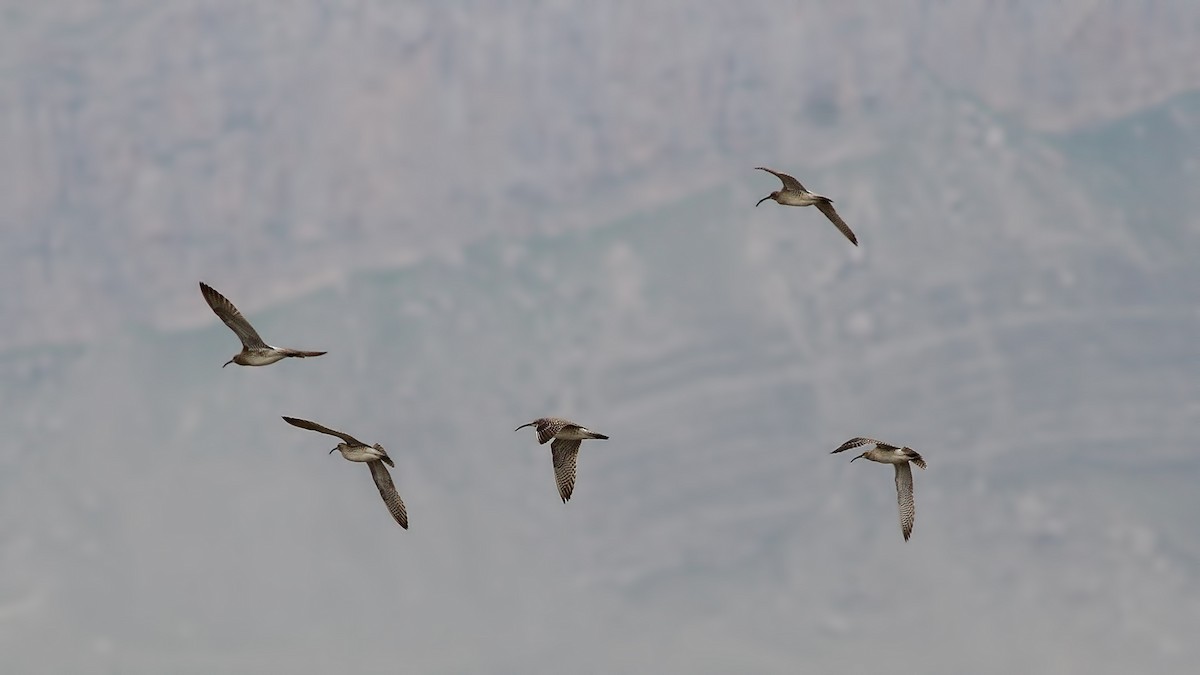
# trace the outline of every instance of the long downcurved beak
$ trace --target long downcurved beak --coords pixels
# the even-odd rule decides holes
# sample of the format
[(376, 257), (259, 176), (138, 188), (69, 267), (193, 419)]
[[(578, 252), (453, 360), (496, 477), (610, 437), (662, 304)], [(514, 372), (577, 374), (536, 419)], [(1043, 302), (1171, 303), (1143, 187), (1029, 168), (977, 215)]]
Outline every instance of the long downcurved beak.
[(756, 207), (762, 203), (762, 202), (772, 198), (772, 195), (769, 195), (760, 200), (755, 204), (755, 208)]
[(862, 458), (866, 455), (861, 455), (857, 456), (851, 460), (851, 463), (856, 460), (860, 458)]
[(335, 447), (328, 453), (331, 454), (338, 450), (338, 449), (339, 448)]
[(224, 364), (223, 364), (222, 368), (232, 363), (234, 363), (234, 360), (232, 359)]
[(535, 422), (529, 422), (531, 423), (524, 424), (514, 429), (514, 431), (518, 431), (522, 428), (533, 426), (537, 423)]

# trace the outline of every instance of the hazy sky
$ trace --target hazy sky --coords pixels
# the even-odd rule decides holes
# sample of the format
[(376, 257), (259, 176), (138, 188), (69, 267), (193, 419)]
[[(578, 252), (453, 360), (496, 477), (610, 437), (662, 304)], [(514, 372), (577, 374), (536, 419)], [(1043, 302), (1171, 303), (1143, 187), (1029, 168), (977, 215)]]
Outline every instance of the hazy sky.
[[(878, 673), (1183, 673), (1200, 658), (1191, 629), (1200, 619), (1200, 462), (1191, 439), (1200, 423), (1200, 5), (1182, 2), (532, 2), (0, 2), (0, 278), (0, 418), (7, 430), (0, 466), (0, 671), (16, 673)], [(309, 418), (387, 447), (412, 526), (404, 532), (390, 519), (365, 467), (328, 454), (336, 440), (290, 427), (280, 416)], [(891, 468), (828, 452), (859, 434), (916, 447), (929, 466), (915, 472), (916, 522), (911, 542), (900, 537)], [(330, 352), (319, 358), (222, 369), (238, 342), (201, 299), (199, 280), (229, 296), (271, 343)], [(584, 444), (572, 501), (559, 501), (548, 447), (517, 426), (543, 415), (565, 415), (612, 437)], [(852, 247), (816, 209), (753, 204), (779, 185), (755, 166), (775, 167), (834, 200), (862, 246)]]

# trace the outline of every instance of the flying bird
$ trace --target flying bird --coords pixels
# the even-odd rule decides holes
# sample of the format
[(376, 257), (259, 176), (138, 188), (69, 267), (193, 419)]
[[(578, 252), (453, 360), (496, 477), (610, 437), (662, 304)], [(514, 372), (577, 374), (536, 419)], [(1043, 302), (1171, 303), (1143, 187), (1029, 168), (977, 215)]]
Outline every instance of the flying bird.
[(608, 440), (608, 436), (594, 432), (582, 426), (565, 419), (556, 417), (544, 417), (520, 426), (515, 431), (525, 427), (534, 426), (537, 432), (539, 445), (553, 439), (551, 447), (557, 485), (563, 504), (571, 498), (576, 478), (576, 469), (578, 453), (583, 440), (592, 439)]
[(326, 354), (326, 351), (305, 351), (288, 348), (274, 347), (266, 344), (252, 326), (229, 300), (204, 282), (199, 283), (202, 295), (213, 311), (239, 338), (243, 346), (242, 350), (221, 367), (234, 363), (244, 366), (263, 366), (271, 364), (288, 357), (313, 357)]
[(908, 447), (899, 447), (864, 437), (858, 437), (845, 442), (830, 454), (872, 444), (872, 448), (855, 457), (851, 462), (863, 458), (876, 462), (895, 465), (895, 480), (902, 533), (906, 541), (910, 538), (915, 518), (915, 505), (913, 495), (913, 482), (910, 464), (914, 464), (922, 469), (926, 469), (926, 463), (920, 454)]
[(762, 170), (772, 174), (779, 178), (783, 185), (783, 189), (773, 192), (756, 203), (756, 207), (764, 201), (771, 199), (782, 205), (791, 206), (807, 206), (814, 205), (857, 247), (857, 238), (845, 222), (836, 211), (830, 198), (810, 192), (797, 180), (793, 177), (764, 167), (756, 167), (756, 170)]
[(337, 437), (343, 441), (329, 452), (340, 451), (343, 457), (350, 461), (367, 463), (379, 493), (395, 521), (404, 529), (408, 529), (408, 519), (405, 506), (396, 489), (386, 465), (394, 468), (394, 463), (380, 444), (368, 446), (348, 434), (330, 429), (314, 422), (302, 419), (284, 416), (285, 422), (300, 428), (315, 431)]

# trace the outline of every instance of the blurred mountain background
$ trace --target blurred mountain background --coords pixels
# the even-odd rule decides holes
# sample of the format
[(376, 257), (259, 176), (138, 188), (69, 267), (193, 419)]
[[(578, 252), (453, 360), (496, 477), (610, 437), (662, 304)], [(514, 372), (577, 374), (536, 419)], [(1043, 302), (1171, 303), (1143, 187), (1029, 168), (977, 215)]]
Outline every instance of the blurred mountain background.
[[(1192, 630), (1200, 619), (1200, 459), (1194, 439), (1200, 415), (1200, 4), (1151, 0), (820, 2), (506, 2), (15, 0), (0, 3), (0, 423), (0, 665), (8, 673), (806, 673), (1185, 673), (1200, 657)], [(280, 414), (310, 418), (389, 448), (413, 529), (395, 527), (362, 466), (326, 454), (336, 441), (283, 424)], [(200, 279), (229, 296), (272, 344), (329, 350), (328, 356), (258, 368), (219, 367), (239, 346), (199, 296)], [(930, 462), (915, 475), (917, 514), (912, 542), (900, 538), (891, 469), (827, 453), (857, 434), (913, 446)], [(613, 437), (584, 444), (573, 501), (559, 503), (548, 450), (515, 426), (547, 414), (565, 415)], [(779, 185), (755, 166), (778, 168), (833, 199), (863, 244), (854, 249), (816, 210), (752, 205)]]

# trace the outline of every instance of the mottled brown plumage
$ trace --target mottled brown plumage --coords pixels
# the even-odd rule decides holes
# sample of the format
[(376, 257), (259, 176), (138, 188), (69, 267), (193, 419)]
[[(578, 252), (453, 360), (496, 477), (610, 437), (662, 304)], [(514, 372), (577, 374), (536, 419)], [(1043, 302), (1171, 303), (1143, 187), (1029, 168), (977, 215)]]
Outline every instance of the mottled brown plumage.
[(807, 206), (814, 205), (857, 247), (857, 238), (845, 222), (836, 211), (830, 198), (808, 191), (800, 182), (790, 175), (781, 173), (765, 167), (756, 167), (757, 170), (762, 170), (772, 174), (779, 178), (783, 185), (783, 189), (772, 193), (757, 202), (756, 206), (769, 199), (773, 200), (782, 205), (791, 206)]
[(203, 297), (216, 315), (237, 335), (243, 346), (243, 350), (222, 366), (232, 363), (245, 366), (262, 366), (274, 363), (284, 358), (292, 357), (303, 358), (324, 355), (326, 351), (306, 351), (289, 348), (274, 347), (265, 343), (254, 328), (228, 299), (204, 282), (199, 282)]
[(577, 458), (583, 440), (592, 439), (607, 440), (608, 436), (597, 433), (563, 418), (555, 417), (544, 417), (520, 426), (516, 430), (531, 426), (535, 427), (540, 445), (553, 439), (551, 446), (556, 482), (562, 500), (565, 504), (572, 495), (576, 477)]
[(284, 420), (291, 425), (337, 437), (343, 441), (329, 452), (340, 451), (343, 457), (350, 461), (367, 463), (380, 495), (392, 516), (402, 528), (408, 529), (408, 520), (406, 508), (397, 491), (385, 465), (394, 467), (394, 463), (379, 443), (369, 446), (346, 433), (337, 431), (308, 420), (284, 416)]
[(909, 447), (899, 447), (864, 437), (856, 437), (844, 443), (831, 453), (838, 453), (850, 449), (868, 445), (875, 446), (850, 461), (862, 458), (881, 463), (893, 464), (895, 471), (895, 480), (902, 533), (906, 542), (910, 537), (915, 519), (915, 506), (912, 474), (910, 462), (925, 470), (927, 464), (921, 455)]

